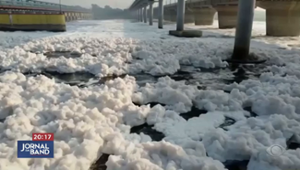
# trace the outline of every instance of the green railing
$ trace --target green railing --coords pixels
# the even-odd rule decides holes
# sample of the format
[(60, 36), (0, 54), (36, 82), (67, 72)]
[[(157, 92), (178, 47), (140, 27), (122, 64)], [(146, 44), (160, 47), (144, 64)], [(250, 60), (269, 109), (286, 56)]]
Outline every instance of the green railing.
[(90, 9), (83, 8), (78, 6), (69, 6), (61, 4), (61, 5), (57, 3), (52, 3), (39, 1), (29, 0), (0, 0), (0, 8), (10, 7), (23, 8), (29, 8), (43, 10), (52, 10), (61, 11), (59, 10), (66, 12), (64, 11), (81, 12), (90, 12)]

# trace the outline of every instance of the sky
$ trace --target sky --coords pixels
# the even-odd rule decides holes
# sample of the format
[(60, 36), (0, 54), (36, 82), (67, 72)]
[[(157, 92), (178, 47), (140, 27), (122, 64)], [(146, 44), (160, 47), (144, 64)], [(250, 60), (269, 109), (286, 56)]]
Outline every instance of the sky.
[[(61, 0), (61, 3), (67, 5), (78, 5), (84, 7), (91, 7), (91, 4), (96, 4), (103, 7), (106, 5), (108, 5), (114, 8), (119, 8), (124, 9), (129, 7), (134, 0)], [(43, 1), (55, 3), (59, 3), (59, 0), (41, 0), (39, 1)]]

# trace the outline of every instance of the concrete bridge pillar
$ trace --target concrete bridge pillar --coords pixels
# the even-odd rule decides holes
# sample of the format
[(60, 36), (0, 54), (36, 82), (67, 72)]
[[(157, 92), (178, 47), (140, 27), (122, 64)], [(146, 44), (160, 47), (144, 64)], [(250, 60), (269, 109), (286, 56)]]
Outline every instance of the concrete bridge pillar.
[(149, 2), (149, 25), (151, 25), (152, 27), (153, 23), (153, 2)]
[(212, 25), (214, 20), (214, 16), (216, 12), (216, 10), (212, 8), (201, 8), (203, 9), (198, 9), (194, 11), (195, 23), (195, 25)]
[(74, 19), (73, 13), (71, 11), (70, 16), (70, 21), (73, 21)]
[(266, 9), (266, 32), (267, 36), (299, 36), (300, 34), (300, 2), (294, 1), (263, 1), (261, 2), (257, 2), (258, 6), (262, 8)]
[(237, 23), (238, 7), (239, 6), (218, 6), (220, 7), (215, 7), (218, 13), (218, 17), (219, 29), (222, 29), (235, 28)]
[(232, 57), (233, 60), (246, 61), (248, 60), (249, 52), (251, 37), (253, 21), (255, 5), (256, 0), (250, 0), (244, 1), (246, 0), (240, 0), (239, 2), (238, 9), (239, 7), (238, 16), (238, 21), (236, 30), (235, 39), (234, 49)]
[(176, 31), (183, 31), (184, 29), (185, 13), (185, 0), (178, 0), (177, 3), (177, 18)]
[(75, 11), (73, 14), (73, 20), (77, 20), (77, 17)]
[(139, 8), (139, 21), (142, 22), (143, 22), (143, 12), (142, 8)]
[(66, 12), (65, 14), (65, 18), (67, 22), (71, 21), (72, 20), (71, 16), (69, 12)]
[(72, 17), (71, 13), (68, 13), (69, 21), (72, 21)]
[(163, 28), (164, 14), (163, 0), (159, 0), (158, 15), (158, 28), (161, 29)]
[(68, 20), (67, 13), (63, 14), (65, 15), (65, 21), (68, 22)]
[(143, 10), (143, 15), (144, 23), (147, 23), (147, 6), (145, 6)]

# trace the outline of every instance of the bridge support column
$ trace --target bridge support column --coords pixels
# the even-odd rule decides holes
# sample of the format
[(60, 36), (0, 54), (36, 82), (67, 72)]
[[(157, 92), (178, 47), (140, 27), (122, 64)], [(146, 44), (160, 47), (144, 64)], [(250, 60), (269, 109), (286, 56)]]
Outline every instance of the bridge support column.
[[(185, 15), (186, 11), (185, 4), (185, 0), (178, 0), (177, 3), (177, 21), (176, 30), (173, 30), (169, 31), (169, 34), (174, 36), (181, 37), (200, 37), (202, 36), (202, 32), (197, 30), (184, 30)], [(190, 14), (191, 11), (186, 12), (189, 14)], [(193, 14), (192, 17), (193, 19)]]
[(141, 8), (139, 9), (140, 13), (140, 22), (143, 22), (143, 8)]
[(140, 10), (140, 22), (143, 22), (143, 8), (138, 9)]
[(216, 9), (218, 12), (218, 17), (219, 29), (222, 29), (235, 28), (237, 23), (237, 19), (238, 7), (236, 6), (224, 6), (220, 7), (217, 7)]
[(266, 32), (267, 36), (299, 36), (300, 34), (300, 3), (296, 1), (274, 1), (270, 2), (266, 1), (264, 2), (258, 2), (258, 6), (262, 8), (266, 9)]
[(214, 16), (216, 12), (215, 9), (211, 8), (202, 8), (204, 9), (199, 9), (194, 11), (195, 23), (195, 25), (212, 25), (214, 20)]
[(74, 19), (74, 14), (72, 13), (70, 13), (70, 20), (73, 21)]
[(149, 25), (152, 26), (153, 24), (153, 2), (149, 2)]
[(73, 13), (74, 20), (77, 20), (77, 13)]
[(66, 12), (68, 13), (65, 13), (66, 20), (67, 22), (71, 21), (71, 18), (70, 13)]
[(185, 0), (178, 0), (177, 3), (177, 19), (176, 30), (179, 31), (183, 31), (184, 29), (185, 11)]
[(147, 23), (147, 6), (145, 6), (143, 10), (144, 23)]
[(253, 22), (254, 13), (255, 5), (256, 0), (239, 0), (238, 11), (238, 21), (236, 31), (234, 49), (232, 57), (233, 60), (246, 61), (249, 55), (249, 52), (251, 37)]
[(158, 15), (159, 19), (158, 17), (158, 28), (161, 29), (163, 28), (164, 15), (164, 11), (163, 0), (159, 0)]
[(65, 12), (65, 21), (68, 22), (67, 12), (66, 14)]

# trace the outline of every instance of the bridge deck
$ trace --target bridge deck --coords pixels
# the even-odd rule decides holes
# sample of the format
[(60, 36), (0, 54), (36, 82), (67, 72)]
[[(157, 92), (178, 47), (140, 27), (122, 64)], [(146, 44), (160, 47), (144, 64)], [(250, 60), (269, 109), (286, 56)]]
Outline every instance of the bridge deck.
[(26, 10), (48, 11), (55, 11), (74, 12), (89, 12), (89, 9), (84, 8), (77, 6), (71, 6), (60, 4), (46, 2), (38, 1), (18, 1), (14, 0), (8, 1), (4, 1), (0, 0), (0, 10), (7, 9)]

